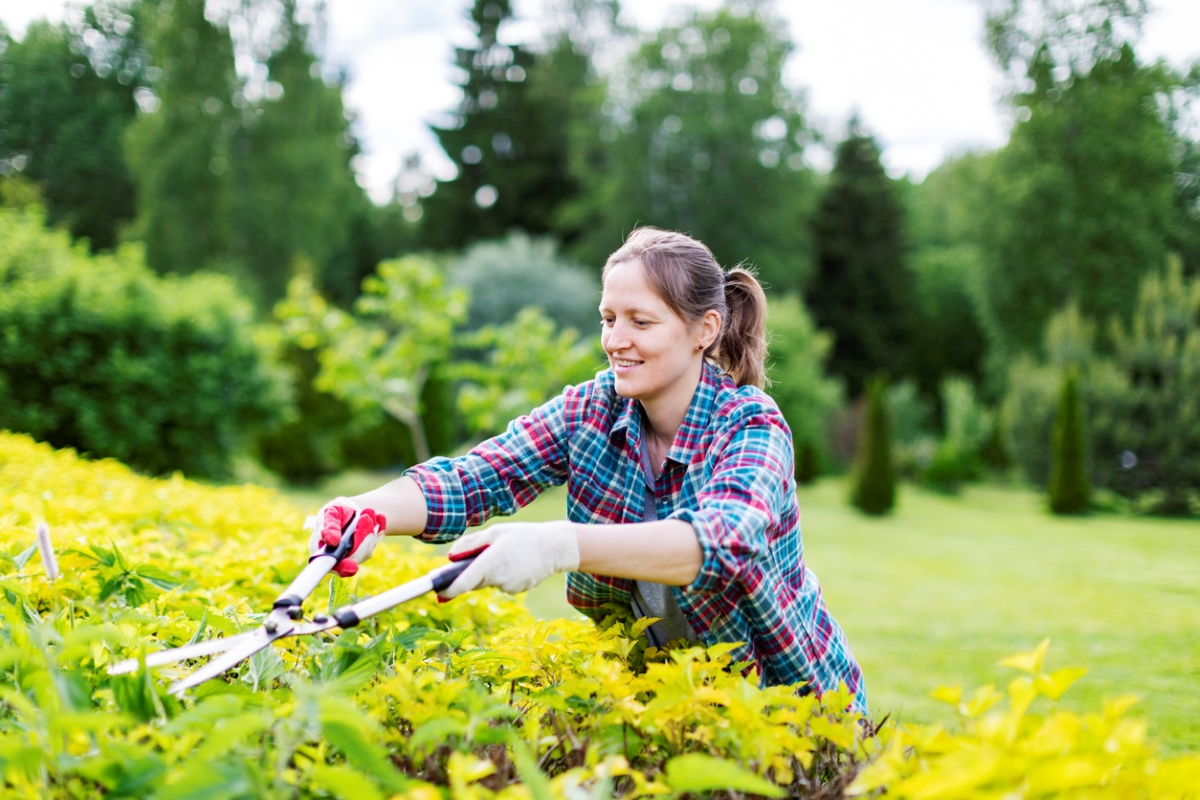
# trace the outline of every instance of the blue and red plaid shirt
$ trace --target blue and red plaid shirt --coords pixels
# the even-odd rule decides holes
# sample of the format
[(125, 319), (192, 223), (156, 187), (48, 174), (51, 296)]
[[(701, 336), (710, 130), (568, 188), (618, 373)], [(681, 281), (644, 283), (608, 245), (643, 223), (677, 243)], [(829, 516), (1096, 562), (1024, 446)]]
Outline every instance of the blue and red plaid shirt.
[[(737, 387), (731, 378), (707, 363), (682, 425), (677, 432), (654, 490), (659, 519), (679, 519), (691, 523), (703, 551), (703, 565), (694, 583), (671, 590), (688, 623), (705, 644), (742, 642), (733, 659), (755, 662), (765, 685), (803, 683), (820, 693), (844, 682), (855, 695), (855, 707), (867, 711), (862, 674), (840, 627), (826, 609), (817, 577), (804, 565), (790, 431), (775, 403), (756, 387)], [(642, 416), (639, 403), (616, 394), (612, 372), (605, 371), (510, 423), (506, 431), (457, 458), (435, 458), (408, 471), (423, 491), (428, 510), (427, 528), (419, 538), (431, 542), (448, 542), (494, 515), (509, 515), (550, 486), (568, 484), (568, 519), (585, 524), (638, 523), (644, 520), (645, 474), (641, 462)], [(574, 572), (567, 576), (567, 599), (575, 608), (596, 619), (607, 601), (629, 607), (632, 580)]]

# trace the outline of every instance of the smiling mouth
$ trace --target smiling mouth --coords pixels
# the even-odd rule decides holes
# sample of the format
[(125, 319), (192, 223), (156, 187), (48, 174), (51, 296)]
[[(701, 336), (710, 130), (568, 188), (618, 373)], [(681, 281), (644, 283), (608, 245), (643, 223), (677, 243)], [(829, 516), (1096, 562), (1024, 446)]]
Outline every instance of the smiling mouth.
[(613, 363), (618, 367), (632, 367), (637, 366), (645, 362), (642, 361), (635, 361), (620, 359), (613, 359)]

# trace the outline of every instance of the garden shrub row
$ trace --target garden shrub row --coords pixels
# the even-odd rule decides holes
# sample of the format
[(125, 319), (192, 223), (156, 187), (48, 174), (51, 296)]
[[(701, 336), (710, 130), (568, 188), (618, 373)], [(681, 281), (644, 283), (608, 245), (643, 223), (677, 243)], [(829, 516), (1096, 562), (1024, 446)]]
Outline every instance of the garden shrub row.
[[(278, 644), (179, 702), (162, 688), (187, 666), (113, 678), (104, 670), (114, 659), (255, 626), (262, 611), (307, 560), (299, 512), (273, 492), (249, 486), (220, 488), (142, 477), (113, 461), (89, 462), (18, 435), (0, 434), (0, 795), (54, 798), (116, 797), (493, 798), (704, 796), (961, 798), (965, 797), (1194, 798), (1200, 795), (1200, 757), (1159, 758), (1123, 699), (1085, 716), (1061, 712), (1053, 703), (1081, 672), (1044, 670), (1045, 646), (1006, 662), (1019, 672), (1004, 695), (989, 686), (971, 694), (943, 687), (937, 695), (961, 710), (960, 730), (877, 723), (846, 712), (849, 695), (831, 691), (819, 700), (789, 687), (761, 688), (729, 662), (728, 648), (647, 651), (639, 626), (615, 611), (607, 627), (580, 620), (533, 621), (519, 601), (488, 589), (443, 605), (425, 596), (341, 635)], [(310, 612), (383, 590), (445, 562), (414, 542), (387, 542), (362, 574), (310, 600)], [(34, 526), (44, 518), (58, 549), (62, 578), (49, 582), (32, 546)]]
[(39, 440), (122, 461), (153, 475), (184, 469), (191, 476), (224, 477), (232, 472), (232, 455), (247, 450), (251, 430), (278, 417), (288, 403), (281, 382), (254, 337), (252, 308), (230, 280), (212, 274), (159, 278), (146, 267), (139, 247), (127, 246), (114, 255), (90, 256), (83, 244), (71, 245), (67, 232), (46, 230), (41, 212), (32, 206), (22, 210), (0, 209), (0, 428), (27, 432)]

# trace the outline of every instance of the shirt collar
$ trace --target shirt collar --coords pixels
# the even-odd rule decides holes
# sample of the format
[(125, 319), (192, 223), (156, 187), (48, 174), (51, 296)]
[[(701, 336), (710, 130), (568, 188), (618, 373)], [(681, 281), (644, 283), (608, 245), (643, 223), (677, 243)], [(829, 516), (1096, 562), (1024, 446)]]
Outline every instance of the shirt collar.
[[(690, 464), (705, 432), (708, 428), (715, 405), (716, 398), (724, 382), (731, 380), (712, 364), (705, 362), (702, 368), (700, 379), (684, 418), (667, 454), (667, 459), (684, 465)], [(622, 433), (631, 447), (640, 446), (642, 434), (642, 418), (640, 402), (632, 399), (622, 399), (623, 405), (609, 433), (609, 438), (612, 442), (618, 433)]]

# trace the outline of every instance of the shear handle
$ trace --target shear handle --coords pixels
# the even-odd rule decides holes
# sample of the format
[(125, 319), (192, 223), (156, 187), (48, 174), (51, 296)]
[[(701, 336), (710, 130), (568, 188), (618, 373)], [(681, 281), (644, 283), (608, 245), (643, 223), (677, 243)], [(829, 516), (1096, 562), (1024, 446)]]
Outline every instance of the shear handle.
[(472, 553), (449, 565), (408, 583), (348, 606), (337, 609), (331, 615), (341, 629), (348, 629), (358, 625), (361, 620), (388, 610), (402, 603), (431, 591), (440, 592), (449, 586), (474, 560), (476, 553)]
[(336, 548), (326, 545), (324, 551), (311, 557), (308, 565), (273, 603), (273, 608), (278, 609), (283, 608), (288, 610), (288, 615), (293, 618), (299, 618), (299, 611), (304, 599), (312, 593), (320, 582), (338, 563), (349, 555), (353, 546), (354, 533), (360, 514), (356, 512), (343, 530), (342, 538)]

